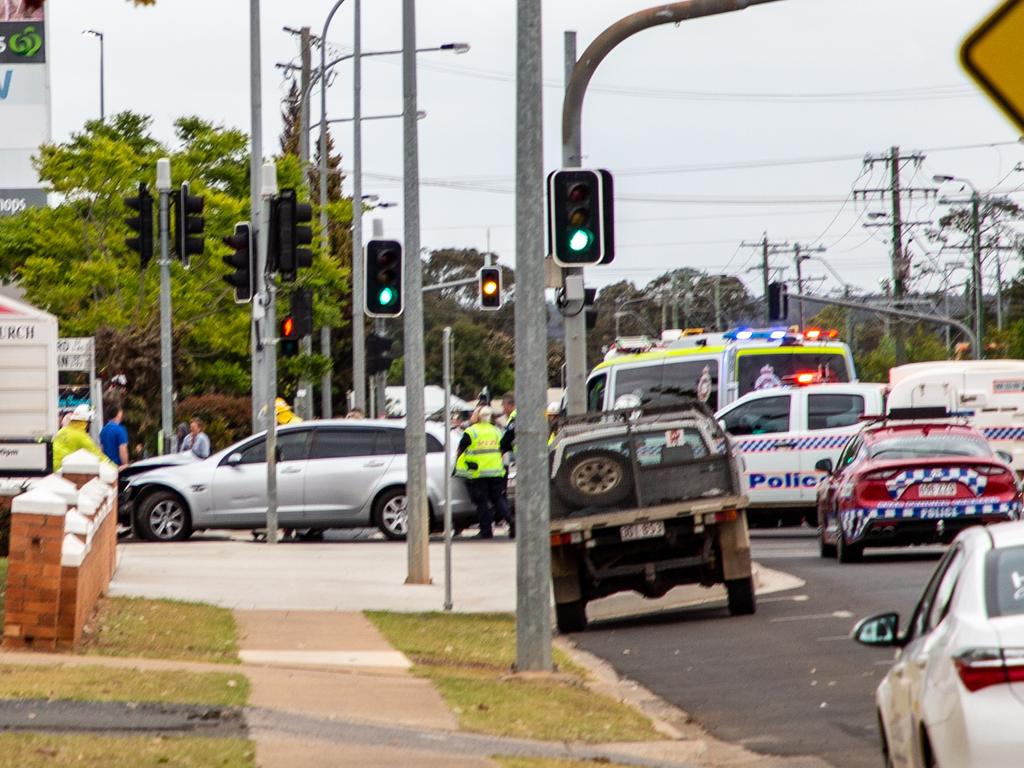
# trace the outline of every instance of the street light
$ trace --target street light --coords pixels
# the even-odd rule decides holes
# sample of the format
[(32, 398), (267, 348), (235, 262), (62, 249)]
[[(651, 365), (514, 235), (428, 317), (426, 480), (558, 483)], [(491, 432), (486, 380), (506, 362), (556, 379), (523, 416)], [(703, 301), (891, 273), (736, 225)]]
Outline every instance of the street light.
[(979, 208), (981, 197), (972, 182), (965, 178), (941, 174), (937, 174), (932, 177), (934, 182), (938, 184), (950, 182), (958, 182), (970, 189), (972, 241), (971, 249), (972, 253), (972, 276), (974, 299), (974, 328), (975, 342), (974, 355), (975, 359), (980, 359), (981, 351), (983, 324), (983, 297)]
[(89, 29), (82, 32), (83, 35), (93, 37), (99, 39), (100, 51), (100, 114), (101, 122), (105, 122), (105, 87), (104, 83), (105, 77), (105, 71), (104, 33), (96, 30)]

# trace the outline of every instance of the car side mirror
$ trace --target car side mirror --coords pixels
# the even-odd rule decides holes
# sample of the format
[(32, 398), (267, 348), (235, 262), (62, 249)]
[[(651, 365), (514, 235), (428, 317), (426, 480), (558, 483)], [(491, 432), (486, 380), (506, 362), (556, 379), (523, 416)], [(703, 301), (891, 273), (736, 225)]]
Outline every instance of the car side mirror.
[(899, 614), (895, 612), (889, 612), (862, 619), (855, 627), (852, 633), (852, 639), (864, 645), (878, 647), (891, 647), (900, 645), (899, 632)]
[(231, 466), (235, 466), (239, 465), (242, 461), (242, 455), (240, 452), (236, 452), (229, 455), (225, 461), (226, 465)]
[(1013, 461), (1013, 456), (1009, 453), (998, 449), (995, 453), (997, 457), (1006, 463), (1012, 465)]
[(832, 461), (830, 458), (823, 458), (816, 462), (814, 466), (816, 470), (823, 472), (827, 474), (831, 475), (834, 469)]

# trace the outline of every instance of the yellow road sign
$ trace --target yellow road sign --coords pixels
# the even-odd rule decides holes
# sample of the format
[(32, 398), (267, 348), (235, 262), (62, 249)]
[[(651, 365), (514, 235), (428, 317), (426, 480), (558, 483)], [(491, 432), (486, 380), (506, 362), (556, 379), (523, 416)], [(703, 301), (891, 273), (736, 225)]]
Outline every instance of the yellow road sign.
[(1005, 113), (1020, 130), (1024, 132), (1024, 58), (1021, 54), (1024, 47), (1024, 0), (1009, 0), (1002, 4), (968, 36), (961, 49), (961, 60), (964, 67), (971, 76)]

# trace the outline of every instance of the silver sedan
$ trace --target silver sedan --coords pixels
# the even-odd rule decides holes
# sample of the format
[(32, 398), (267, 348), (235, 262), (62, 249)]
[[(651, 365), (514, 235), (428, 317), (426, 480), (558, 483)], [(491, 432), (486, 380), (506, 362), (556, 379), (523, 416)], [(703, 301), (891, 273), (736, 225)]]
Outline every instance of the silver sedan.
[[(278, 458), (277, 481), (279, 523), (282, 527), (306, 529), (377, 527), (390, 539), (403, 539), (407, 531), (405, 431), (403, 422), (391, 420), (322, 420), (282, 426), (277, 429)], [(133, 526), (137, 536), (154, 541), (177, 541), (187, 539), (193, 531), (210, 528), (257, 529), (265, 526), (267, 505), (266, 490), (267, 473), (265, 433), (259, 433), (201, 460), (186, 452), (140, 461), (122, 470), (121, 522)], [(427, 423), (427, 481), (432, 530), (442, 528), (444, 510), (444, 426)], [(452, 515), (456, 531), (476, 523), (475, 510), (462, 480), (452, 478)], [(457, 446), (452, 442), (452, 464)]]

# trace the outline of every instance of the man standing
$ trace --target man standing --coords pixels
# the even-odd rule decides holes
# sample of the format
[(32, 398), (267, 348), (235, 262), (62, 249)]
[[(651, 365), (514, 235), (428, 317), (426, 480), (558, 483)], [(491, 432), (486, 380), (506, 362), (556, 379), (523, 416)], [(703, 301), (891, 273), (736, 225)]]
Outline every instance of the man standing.
[(204, 431), (204, 422), (198, 417), (193, 417), (190, 422), (190, 431), (183, 441), (181, 448), (182, 451), (190, 451), (196, 456), (201, 459), (207, 458), (211, 452), (211, 446), (209, 438)]
[(514, 450), (515, 442), (515, 431), (517, 412), (514, 392), (510, 391), (504, 394), (502, 398), (502, 408), (506, 421), (505, 429), (501, 439), (500, 449), (503, 454), (510, 453)]
[(509, 519), (510, 515), (504, 495), (504, 478), (505, 472), (500, 451), (501, 433), (492, 423), (493, 411), (485, 405), (477, 410), (477, 421), (468, 427), (460, 440), (456, 464), (456, 476), (465, 478), (468, 491), (477, 509), (480, 530), (476, 538), (493, 539), (493, 520), (491, 504), (497, 512), (498, 519)]
[(85, 450), (95, 455), (105, 462), (110, 462), (108, 458), (93, 441), (88, 433), (88, 427), (94, 416), (93, 410), (87, 404), (79, 404), (69, 415), (69, 422), (58, 430), (52, 442), (52, 450), (53, 468), (55, 472), (59, 470), (65, 457), (79, 450)]
[(105, 423), (100, 433), (100, 443), (104, 454), (117, 466), (124, 466), (128, 464), (128, 433), (122, 422), (123, 418), (123, 409), (114, 403), (106, 406), (104, 414), (105, 418)]

